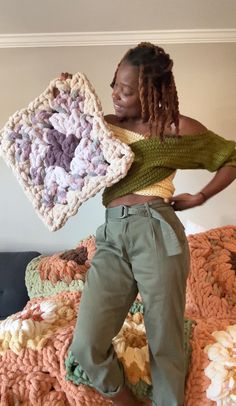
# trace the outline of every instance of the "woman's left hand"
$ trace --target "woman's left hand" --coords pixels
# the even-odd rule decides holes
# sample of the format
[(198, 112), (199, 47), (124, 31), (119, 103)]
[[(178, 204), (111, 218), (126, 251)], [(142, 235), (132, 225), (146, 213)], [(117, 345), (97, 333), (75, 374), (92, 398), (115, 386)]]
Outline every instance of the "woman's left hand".
[(167, 203), (171, 204), (174, 209), (174, 210), (179, 211), (189, 209), (198, 206), (202, 205), (205, 201), (205, 200), (204, 196), (200, 193), (194, 194), (194, 195), (187, 193), (184, 193), (177, 195), (165, 200)]

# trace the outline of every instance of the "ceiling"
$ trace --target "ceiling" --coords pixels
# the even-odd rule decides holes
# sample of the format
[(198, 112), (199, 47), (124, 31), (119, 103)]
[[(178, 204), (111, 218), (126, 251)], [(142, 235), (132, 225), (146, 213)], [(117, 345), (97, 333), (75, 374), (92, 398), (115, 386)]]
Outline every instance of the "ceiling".
[(0, 0), (0, 35), (7, 34), (15, 34), (81, 32), (119, 31), (162, 30), (217, 29), (236, 29), (236, 0), (115, 0), (42, 0), (38, 1), (32, 0)]

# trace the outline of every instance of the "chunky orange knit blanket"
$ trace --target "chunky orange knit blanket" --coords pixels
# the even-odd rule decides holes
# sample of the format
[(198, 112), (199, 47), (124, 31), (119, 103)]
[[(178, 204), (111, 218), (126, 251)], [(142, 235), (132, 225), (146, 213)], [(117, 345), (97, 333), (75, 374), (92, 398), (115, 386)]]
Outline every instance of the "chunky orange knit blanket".
[[(84, 384), (78, 386), (66, 379), (65, 361), (72, 336), (81, 293), (69, 289), (71, 282), (53, 268), (53, 279), (49, 281), (50, 267), (46, 269), (45, 257), (43, 267), (37, 269), (38, 274), (56, 288), (58, 284), (63, 282), (63, 290), (55, 295), (51, 291), (49, 296), (32, 298), (21, 312), (15, 314), (0, 323), (0, 406), (18, 405), (33, 406), (45, 405), (56, 406), (64, 405), (93, 406), (114, 404)], [(191, 339), (192, 357), (186, 382), (186, 406), (235, 405), (236, 356), (236, 226), (228, 226), (193, 235), (188, 237), (191, 253), (191, 271), (188, 279), (187, 290), (186, 317), (195, 320)], [(141, 382), (151, 385), (146, 346), (147, 345), (141, 312), (137, 312), (135, 317), (130, 316), (126, 319), (123, 329), (114, 341), (115, 348), (125, 367), (126, 374), (132, 385)], [(59, 253), (56, 261), (61, 265), (61, 261), (76, 259), (78, 263), (86, 252), (77, 248), (76, 252)], [(68, 272), (79, 280), (80, 270), (76, 268), (76, 272)], [(89, 254), (94, 247), (90, 239), (87, 245)], [(52, 266), (52, 257), (48, 258), (48, 265)], [(30, 272), (36, 272), (31, 263)], [(85, 242), (81, 245), (86, 246)]]

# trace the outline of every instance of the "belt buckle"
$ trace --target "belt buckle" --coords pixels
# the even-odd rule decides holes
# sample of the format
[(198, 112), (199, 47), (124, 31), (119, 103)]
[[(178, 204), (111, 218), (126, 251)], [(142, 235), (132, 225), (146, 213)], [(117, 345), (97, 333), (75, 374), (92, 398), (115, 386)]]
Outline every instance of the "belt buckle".
[(121, 214), (120, 218), (124, 218), (128, 216), (128, 207), (126, 206), (121, 206)]

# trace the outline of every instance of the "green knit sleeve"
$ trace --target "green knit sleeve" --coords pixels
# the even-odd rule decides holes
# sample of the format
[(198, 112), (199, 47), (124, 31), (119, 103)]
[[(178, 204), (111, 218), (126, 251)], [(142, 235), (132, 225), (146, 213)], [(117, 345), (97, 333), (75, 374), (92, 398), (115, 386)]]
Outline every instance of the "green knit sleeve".
[(235, 159), (236, 155), (235, 146), (235, 142), (227, 140), (210, 131), (205, 132), (205, 133), (197, 135), (188, 135), (180, 137), (169, 137), (164, 141), (154, 138), (146, 140), (142, 140), (132, 144), (131, 147), (137, 159), (142, 158), (143, 162), (151, 162), (152, 166), (175, 169), (206, 169), (213, 172), (217, 170), (222, 166), (227, 165), (235, 165)]
[[(209, 158), (216, 167), (215, 170), (217, 170), (221, 167), (226, 166), (236, 166), (236, 145), (235, 141), (231, 140), (227, 140), (211, 131), (208, 131), (207, 136), (208, 134), (209, 139), (207, 139), (207, 143), (209, 150)], [(208, 169), (208, 167), (205, 168)]]
[(224, 166), (232, 166), (236, 167), (236, 148), (229, 158), (225, 163)]

